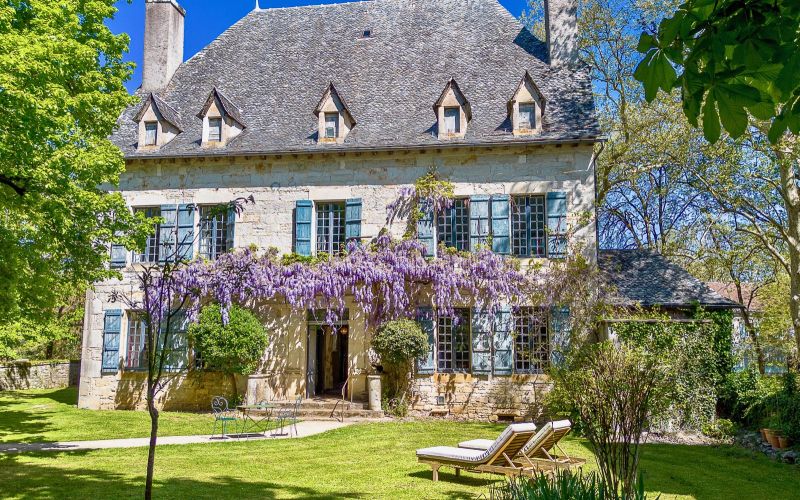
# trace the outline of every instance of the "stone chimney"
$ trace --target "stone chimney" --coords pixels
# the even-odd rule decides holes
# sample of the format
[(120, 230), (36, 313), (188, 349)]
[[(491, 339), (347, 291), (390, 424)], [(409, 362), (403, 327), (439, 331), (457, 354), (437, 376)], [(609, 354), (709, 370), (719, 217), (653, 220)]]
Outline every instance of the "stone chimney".
[(545, 12), (545, 23), (547, 43), (551, 66), (573, 65), (578, 62), (577, 0), (544, 0)]
[(146, 91), (155, 91), (166, 87), (178, 67), (183, 61), (184, 37), (184, 25), (185, 11), (176, 0), (145, 0), (146, 11), (145, 16), (145, 27), (142, 89)]

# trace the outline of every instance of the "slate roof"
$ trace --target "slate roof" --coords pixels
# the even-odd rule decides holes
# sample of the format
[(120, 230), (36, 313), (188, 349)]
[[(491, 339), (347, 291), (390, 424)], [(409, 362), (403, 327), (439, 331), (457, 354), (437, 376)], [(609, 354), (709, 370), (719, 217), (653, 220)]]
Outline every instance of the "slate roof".
[(737, 308), (739, 305), (721, 296), (681, 267), (657, 253), (643, 250), (600, 250), (598, 258), (599, 267), (607, 282), (614, 287), (617, 295), (615, 302), (621, 305), (630, 305), (639, 304), (644, 306), (683, 307), (696, 303), (708, 307)]
[[(184, 131), (157, 152), (137, 152), (134, 105), (123, 113), (112, 139), (128, 157), (299, 152), (347, 149), (390, 149), (455, 144), (469, 145), (594, 140), (600, 136), (595, 116), (589, 69), (550, 69), (545, 43), (536, 38), (496, 0), (375, 0), (327, 5), (254, 10), (179, 67), (168, 86), (157, 95), (177, 111)], [(201, 147), (201, 120), (196, 118), (211, 90), (215, 87), (241, 109), (241, 118), (249, 127), (227, 147), (210, 151)], [(513, 137), (506, 107), (527, 70), (548, 102), (542, 133), (531, 137)], [(329, 83), (333, 82), (358, 124), (340, 145), (316, 143), (317, 121), (312, 112)], [(431, 108), (450, 78), (455, 79), (472, 106), (473, 117), (464, 138), (439, 141), (436, 131), (436, 117)], [(365, 29), (373, 31), (370, 38), (361, 37)]]
[[(144, 100), (137, 106), (133, 120), (136, 124), (139, 122), (148, 108), (148, 104), (152, 105), (161, 117), (161, 118), (175, 127), (179, 130), (182, 130), (181, 122), (179, 113), (173, 108), (162, 100), (159, 96), (153, 93), (149, 93), (144, 96)], [(134, 128), (134, 134), (138, 134), (137, 128)]]
[(221, 92), (215, 87), (214, 87), (208, 96), (201, 110), (195, 115), (202, 120), (216, 99), (222, 108), (221, 111), (228, 115), (241, 125), (244, 126), (240, 108), (234, 104)]

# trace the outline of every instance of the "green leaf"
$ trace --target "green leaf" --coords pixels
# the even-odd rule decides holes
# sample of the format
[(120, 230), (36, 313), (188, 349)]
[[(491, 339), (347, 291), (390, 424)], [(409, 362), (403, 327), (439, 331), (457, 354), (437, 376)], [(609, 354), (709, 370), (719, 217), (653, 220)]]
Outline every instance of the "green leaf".
[(721, 133), (719, 116), (718, 116), (713, 96), (709, 93), (706, 99), (705, 105), (703, 107), (703, 129), (705, 138), (711, 143), (715, 143), (719, 140)]
[(662, 45), (665, 46), (671, 44), (678, 35), (680, 28), (685, 16), (684, 12), (679, 10), (674, 17), (663, 19), (659, 27), (658, 34), (658, 38)]
[(800, 84), (800, 52), (797, 52), (786, 61), (780, 73), (775, 81), (777, 88), (781, 90), (784, 95), (790, 95)]
[(637, 51), (641, 53), (645, 54), (652, 48), (657, 48), (655, 40), (650, 34), (646, 33), (641, 33), (639, 41), (637, 47)]
[(775, 113), (775, 107), (773, 103), (763, 100), (756, 104), (747, 106), (748, 111), (756, 118), (760, 120), (771, 120)]
[(787, 128), (786, 122), (782, 116), (777, 116), (773, 122), (768, 132), (768, 139), (772, 144), (776, 144), (780, 139), (783, 135)]
[(729, 94), (724, 88), (716, 88), (714, 94), (718, 101), (719, 116), (723, 126), (733, 138), (738, 138), (745, 132), (748, 122), (748, 116), (742, 104), (736, 100), (737, 96)]
[(734, 104), (743, 106), (754, 105), (761, 102), (761, 92), (757, 89), (751, 86), (743, 84), (718, 84), (717, 89), (725, 93), (732, 102)]

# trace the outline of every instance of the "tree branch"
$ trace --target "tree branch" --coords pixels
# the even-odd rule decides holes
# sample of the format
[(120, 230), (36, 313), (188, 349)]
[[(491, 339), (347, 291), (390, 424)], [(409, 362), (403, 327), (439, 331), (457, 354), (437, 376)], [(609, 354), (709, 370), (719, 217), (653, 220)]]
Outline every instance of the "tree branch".
[(27, 189), (19, 183), (20, 179), (10, 177), (0, 174), (0, 183), (10, 187), (11, 189), (15, 191), (18, 196), (23, 197), (27, 193)]

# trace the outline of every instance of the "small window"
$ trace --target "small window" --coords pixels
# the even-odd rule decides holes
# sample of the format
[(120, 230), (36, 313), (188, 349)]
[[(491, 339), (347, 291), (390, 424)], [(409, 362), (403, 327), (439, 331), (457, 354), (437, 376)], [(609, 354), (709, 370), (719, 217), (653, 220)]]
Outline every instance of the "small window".
[(550, 346), (548, 332), (548, 317), (544, 309), (523, 307), (513, 315), (514, 327), (514, 372), (519, 373), (544, 373), (549, 366), (550, 352)]
[(128, 315), (128, 327), (127, 354), (125, 364), (126, 368), (134, 370), (147, 368), (146, 345), (146, 325), (143, 314), (136, 312), (130, 312)]
[(325, 138), (338, 138), (339, 134), (339, 113), (325, 113)]
[(512, 198), (511, 209), (512, 239), (512, 252), (515, 257), (546, 257), (546, 233), (545, 210), (545, 196), (528, 195), (530, 196), (516, 196)]
[[(159, 257), (160, 237), (160, 224), (154, 224), (152, 233), (147, 238), (145, 242), (145, 248), (143, 253), (135, 255), (135, 262), (146, 262), (153, 263), (158, 262)], [(160, 207), (144, 207), (140, 208), (136, 207), (133, 212), (140, 213), (138, 212), (144, 213), (146, 218), (150, 219), (160, 217), (161, 213)]]
[(437, 367), (439, 372), (470, 372), (470, 309), (455, 309), (452, 317), (447, 316), (439, 317), (437, 323)]
[(200, 236), (199, 247), (200, 255), (209, 260), (214, 260), (231, 250), (233, 224), (229, 220), (227, 205), (200, 206)]
[(518, 128), (522, 130), (534, 130), (536, 126), (535, 117), (535, 105), (530, 103), (526, 104), (519, 104), (519, 121)]
[(316, 249), (318, 253), (326, 253), (332, 255), (337, 255), (342, 252), (345, 241), (345, 203), (341, 202), (323, 202), (316, 205), (317, 226), (316, 230), (317, 236), (317, 242)]
[(456, 107), (448, 107), (444, 109), (445, 128), (445, 132), (449, 134), (456, 134), (460, 132), (460, 108)]
[(438, 214), (437, 221), (437, 242), (449, 248), (454, 248), (460, 251), (469, 251), (469, 245), (470, 218), (469, 209), (468, 199), (460, 198), (453, 200), (451, 207), (444, 209)]
[(208, 142), (222, 142), (222, 118), (209, 118), (209, 127)]
[(369, 29), (365, 29), (362, 33), (362, 38), (371, 38), (372, 36), (372, 31)]
[(153, 146), (157, 145), (158, 127), (158, 122), (145, 122), (145, 146)]

